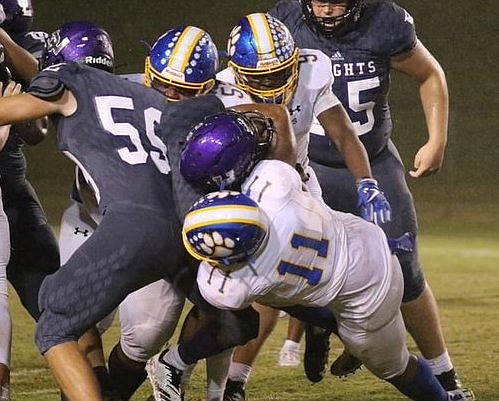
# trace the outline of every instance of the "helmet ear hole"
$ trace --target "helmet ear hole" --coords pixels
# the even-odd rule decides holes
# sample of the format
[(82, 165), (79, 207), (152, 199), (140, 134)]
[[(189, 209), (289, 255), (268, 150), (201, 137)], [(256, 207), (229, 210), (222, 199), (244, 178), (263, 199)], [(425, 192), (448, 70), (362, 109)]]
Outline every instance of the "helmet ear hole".
[(233, 191), (216, 191), (202, 197), (193, 204), (185, 216), (182, 233), (183, 240), (185, 248), (194, 258), (205, 261), (216, 266), (233, 268), (235, 264), (246, 262), (260, 251), (265, 243), (269, 232), (269, 223), (265, 213), (254, 200), (243, 194)]

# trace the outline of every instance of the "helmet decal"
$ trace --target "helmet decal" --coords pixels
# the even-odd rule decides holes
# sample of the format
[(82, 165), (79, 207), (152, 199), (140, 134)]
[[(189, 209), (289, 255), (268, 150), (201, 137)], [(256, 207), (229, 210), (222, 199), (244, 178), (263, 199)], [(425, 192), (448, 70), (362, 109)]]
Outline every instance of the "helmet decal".
[(256, 202), (247, 196), (235, 191), (219, 191), (210, 193), (202, 197), (193, 204), (185, 216), (182, 233), (184, 245), (189, 253), (197, 259), (206, 261), (217, 266), (227, 266), (237, 263), (245, 262), (259, 251), (265, 242), (269, 229), (269, 223), (265, 213)]

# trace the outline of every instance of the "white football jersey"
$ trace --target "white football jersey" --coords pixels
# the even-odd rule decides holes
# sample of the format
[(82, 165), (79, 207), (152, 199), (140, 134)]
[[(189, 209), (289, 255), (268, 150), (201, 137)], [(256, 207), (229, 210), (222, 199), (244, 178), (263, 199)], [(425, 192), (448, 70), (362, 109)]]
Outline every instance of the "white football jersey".
[(228, 108), (239, 105), (243, 104), (254, 103), (250, 95), (243, 91), (233, 84), (217, 80), (215, 87), (211, 90), (210, 94), (216, 95), (223, 103), (226, 108)]
[[(331, 61), (325, 54), (318, 50), (310, 49), (300, 49), (299, 60), (299, 75), (297, 87), (294, 95), (287, 107), (290, 115), (297, 141), (298, 162), (304, 167), (308, 166), (308, 151), (309, 135), (314, 117), (314, 115), (318, 115), (324, 111), (341, 103), (332, 91), (332, 86), (334, 78), (332, 72)], [(217, 74), (217, 79), (232, 83), (236, 82), (231, 68), (226, 68)]]
[(364, 318), (375, 311), (384, 298), (390, 286), (391, 274), (391, 256), (384, 234), (380, 228), (353, 215), (334, 211), (302, 189), (302, 183), (298, 173), (289, 165), (276, 160), (264, 160), (259, 163), (243, 185), (242, 191), (256, 201), (266, 213), (270, 222), (270, 233), (265, 247), (251, 263), (228, 274), (203, 262), (200, 266), (197, 279), (202, 296), (214, 306), (224, 309), (242, 309), (255, 302), (275, 307), (301, 305), (313, 307), (331, 305), (337, 310), (340, 316), (344, 314), (351, 318)]

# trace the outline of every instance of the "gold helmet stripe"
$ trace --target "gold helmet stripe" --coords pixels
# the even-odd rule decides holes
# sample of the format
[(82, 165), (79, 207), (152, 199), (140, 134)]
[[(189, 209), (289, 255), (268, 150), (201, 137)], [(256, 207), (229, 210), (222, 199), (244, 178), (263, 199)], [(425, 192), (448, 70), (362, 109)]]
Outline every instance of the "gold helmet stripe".
[(174, 47), (172, 54), (169, 60), (168, 66), (174, 70), (184, 72), (188, 65), (190, 57), (192, 54), (195, 47), (198, 43), (202, 36), (203, 36), (204, 32), (198, 28), (190, 26), (187, 26), (182, 33), (178, 39), (177, 43)]
[(249, 22), (256, 41), (257, 50), (258, 54), (267, 55), (273, 57), (277, 57), (276, 50), (274, 45), (274, 41), (272, 35), (265, 13), (255, 13), (247, 16)]

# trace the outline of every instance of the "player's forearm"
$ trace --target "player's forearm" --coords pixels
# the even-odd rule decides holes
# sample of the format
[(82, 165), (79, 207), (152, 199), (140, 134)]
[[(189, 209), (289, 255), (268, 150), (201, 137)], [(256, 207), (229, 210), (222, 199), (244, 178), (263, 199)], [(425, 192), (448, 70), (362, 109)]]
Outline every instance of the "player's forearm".
[(372, 174), (367, 153), (364, 146), (357, 137), (353, 138), (347, 138), (336, 144), (342, 155), (345, 163), (352, 175), (356, 181), (360, 180), (361, 178), (372, 177)]
[(12, 71), (17, 80), (21, 79), (27, 83), (38, 73), (39, 68), (38, 61), (26, 50), (16, 44), (4, 30), (0, 28), (0, 44), (4, 46), (6, 64)]
[(428, 141), (438, 147), (445, 148), (447, 141), (448, 126), (449, 104), (447, 85), (444, 72), (439, 65), (430, 76), (420, 85), (420, 96), (428, 131), (429, 138)]

